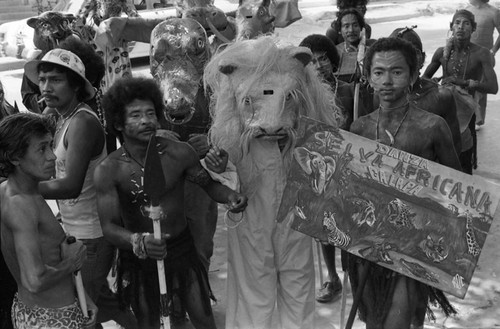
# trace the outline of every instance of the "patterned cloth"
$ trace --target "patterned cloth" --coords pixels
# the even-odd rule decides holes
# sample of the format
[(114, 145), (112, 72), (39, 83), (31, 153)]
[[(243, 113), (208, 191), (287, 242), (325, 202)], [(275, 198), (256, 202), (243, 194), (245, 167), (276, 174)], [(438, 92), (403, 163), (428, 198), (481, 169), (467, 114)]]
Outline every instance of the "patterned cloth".
[(12, 321), (15, 329), (55, 329), (59, 328), (68, 329), (82, 329), (84, 318), (77, 301), (70, 305), (59, 308), (44, 308), (36, 306), (32, 308), (28, 307), (19, 299), (17, 293), (14, 298), (12, 309)]

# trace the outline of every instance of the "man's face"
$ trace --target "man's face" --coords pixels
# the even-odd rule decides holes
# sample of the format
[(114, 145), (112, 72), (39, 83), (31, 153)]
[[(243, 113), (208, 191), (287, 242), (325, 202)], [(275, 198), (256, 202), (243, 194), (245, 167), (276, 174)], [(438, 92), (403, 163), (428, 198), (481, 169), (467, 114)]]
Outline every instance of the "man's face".
[(56, 157), (52, 150), (53, 142), (52, 134), (47, 134), (41, 138), (37, 137), (31, 137), (29, 141), (29, 145), (24, 156), (16, 160), (14, 164), (16, 164), (16, 173), (21, 172), (37, 181), (49, 180), (55, 174), (55, 163)]
[(341, 33), (345, 41), (349, 44), (355, 44), (360, 40), (360, 36), (361, 28), (358, 22), (357, 17), (353, 14), (349, 14), (342, 17), (341, 24)]
[(61, 110), (65, 110), (76, 97), (76, 90), (71, 87), (68, 80), (66, 72), (60, 72), (56, 70), (53, 70), (48, 72), (39, 71), (39, 87), (41, 94), (45, 99), (47, 106)]
[(313, 54), (311, 62), (312, 62), (318, 72), (322, 77), (322, 78), (327, 79), (331, 76), (333, 72), (333, 68), (332, 64), (326, 54), (326, 52), (322, 52), (315, 51)]
[(375, 53), (372, 60), (372, 65), (370, 69), (370, 84), (379, 96), (381, 101), (390, 102), (394, 102), (406, 96), (407, 91), (411, 80), (410, 69), (402, 53), (398, 51), (386, 51)]
[(118, 130), (122, 132), (124, 138), (133, 139), (143, 142), (148, 142), (152, 134), (155, 134), (158, 124), (158, 120), (153, 102), (149, 100), (143, 100), (137, 99), (129, 103), (125, 108), (125, 119), (123, 127), (117, 127)]
[(364, 16), (366, 13), (367, 9), (365, 5), (357, 5), (355, 8)]
[(452, 23), (452, 27), (451, 27), (453, 34), (454, 38), (458, 40), (470, 40), (471, 35), (473, 32), (473, 28), (470, 20), (467, 18), (463, 16), (457, 16)]

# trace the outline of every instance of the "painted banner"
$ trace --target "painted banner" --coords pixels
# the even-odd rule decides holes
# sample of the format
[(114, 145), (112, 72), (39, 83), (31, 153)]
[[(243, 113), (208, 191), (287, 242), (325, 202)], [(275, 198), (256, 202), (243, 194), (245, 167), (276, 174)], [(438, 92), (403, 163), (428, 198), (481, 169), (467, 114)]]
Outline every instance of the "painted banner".
[(500, 187), (477, 176), (472, 176), (408, 153), (325, 124), (303, 117), (300, 123), (297, 144), (293, 151), (293, 160), (278, 215), (279, 222), (293, 213), (292, 228), (341, 248), (351, 253), (461, 298), (465, 296), (499, 201)]

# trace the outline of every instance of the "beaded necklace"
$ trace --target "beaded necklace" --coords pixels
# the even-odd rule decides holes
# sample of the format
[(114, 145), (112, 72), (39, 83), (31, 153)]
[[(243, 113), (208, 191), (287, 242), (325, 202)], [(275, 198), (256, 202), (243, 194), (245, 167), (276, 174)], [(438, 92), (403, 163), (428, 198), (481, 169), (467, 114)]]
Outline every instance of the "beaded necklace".
[[(390, 139), (390, 145), (388, 146), (393, 146), (398, 133), (402, 125), (411, 109), (411, 107), (409, 107), (397, 127), (393, 135), (389, 130), (385, 129), (384, 130), (389, 137)], [(400, 106), (395, 107), (391, 108), (383, 108), (380, 104), (378, 111), (378, 113), (376, 125), (376, 141), (379, 141), (379, 129), (380, 113), (382, 109), (387, 110), (394, 110), (405, 107), (408, 107), (409, 103), (410, 102), (406, 102), (406, 103)]]
[(449, 60), (452, 64), (451, 72), (448, 73), (450, 73), (457, 78), (461, 76), (462, 79), (465, 79), (465, 77), (467, 70), (468, 63), (470, 55), (470, 45), (468, 45), (465, 49), (465, 56), (461, 56), (459, 59), (459, 53), (454, 47), (451, 51)]

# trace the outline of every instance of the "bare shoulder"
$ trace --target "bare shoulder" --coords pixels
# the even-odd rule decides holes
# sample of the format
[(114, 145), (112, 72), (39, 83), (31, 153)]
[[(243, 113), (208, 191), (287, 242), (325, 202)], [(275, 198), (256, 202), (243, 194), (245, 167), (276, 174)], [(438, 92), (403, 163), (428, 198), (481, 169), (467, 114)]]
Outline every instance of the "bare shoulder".
[(490, 55), (489, 51), (490, 50), (486, 48), (481, 46), (474, 43), (471, 43), (471, 46), (470, 51), (472, 56), (478, 57), (483, 60), (483, 56), (487, 56), (488, 59)]
[(92, 128), (96, 130), (103, 130), (103, 128), (97, 117), (93, 114), (88, 112), (93, 110), (90, 109), (85, 107), (88, 111), (84, 111), (82, 110), (77, 112), (74, 117), (72, 121), (71, 125), (75, 126), (73, 125), (79, 126), (84, 125), (88, 128)]
[(1, 198), (1, 217), (4, 224), (11, 229), (22, 228), (28, 226), (36, 225), (38, 220), (39, 208), (38, 206), (40, 201), (38, 197), (28, 194), (20, 193), (7, 182), (1, 184), (0, 192)]
[(419, 129), (423, 129), (431, 133), (437, 132), (436, 128), (441, 129), (447, 126), (446, 121), (440, 116), (434, 113), (426, 111), (415, 106), (414, 106), (410, 115), (410, 119), (414, 127), (418, 127)]
[(123, 150), (120, 146), (120, 148), (111, 153), (103, 160), (97, 165), (95, 172), (96, 179), (95, 180), (96, 185), (100, 185), (105, 181), (112, 181), (116, 179), (120, 174), (122, 172), (122, 168), (124, 164)]
[(350, 132), (363, 136), (366, 131), (375, 124), (376, 124), (376, 117), (378, 114), (378, 110), (375, 111), (367, 115), (360, 117), (354, 121), (351, 125), (350, 130)]

